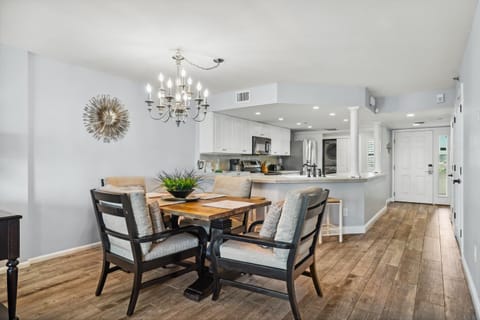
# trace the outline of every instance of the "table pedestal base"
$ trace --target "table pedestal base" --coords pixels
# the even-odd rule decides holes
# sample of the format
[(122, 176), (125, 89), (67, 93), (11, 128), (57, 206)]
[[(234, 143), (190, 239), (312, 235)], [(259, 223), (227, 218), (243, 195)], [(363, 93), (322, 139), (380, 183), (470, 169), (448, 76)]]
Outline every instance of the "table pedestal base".
[(192, 284), (184, 291), (184, 296), (189, 299), (198, 302), (212, 294), (213, 290), (213, 277), (210, 273), (206, 272), (203, 276), (198, 279)]

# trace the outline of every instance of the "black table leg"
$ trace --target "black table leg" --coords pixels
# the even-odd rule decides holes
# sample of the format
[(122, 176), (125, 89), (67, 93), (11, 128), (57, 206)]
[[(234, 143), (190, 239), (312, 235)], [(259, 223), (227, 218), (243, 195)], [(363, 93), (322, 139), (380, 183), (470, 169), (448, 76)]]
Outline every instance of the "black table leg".
[[(209, 270), (205, 270), (199, 278), (184, 291), (184, 296), (192, 300), (196, 301), (200, 301), (205, 298), (212, 294), (213, 288), (213, 278), (212, 274)], [(213, 220), (211, 223), (210, 245), (207, 250), (207, 259), (212, 251), (211, 245), (216, 238), (220, 235), (226, 233), (230, 233), (231, 229), (232, 223), (231, 219), (225, 218), (227, 219), (221, 219)]]
[(13, 320), (18, 319), (15, 315), (16, 315), (16, 308), (17, 292), (18, 274), (18, 270), (17, 266), (19, 262), (17, 259), (9, 259), (6, 265), (7, 267), (7, 286), (8, 306), (8, 310), (9, 320)]

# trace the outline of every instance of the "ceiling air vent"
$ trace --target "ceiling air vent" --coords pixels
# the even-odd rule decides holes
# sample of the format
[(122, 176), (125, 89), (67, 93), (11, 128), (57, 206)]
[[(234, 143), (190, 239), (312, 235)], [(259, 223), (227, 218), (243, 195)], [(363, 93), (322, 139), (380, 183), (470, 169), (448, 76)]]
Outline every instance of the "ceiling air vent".
[(236, 92), (236, 100), (235, 100), (237, 103), (248, 102), (250, 101), (250, 91), (243, 91), (239, 92)]

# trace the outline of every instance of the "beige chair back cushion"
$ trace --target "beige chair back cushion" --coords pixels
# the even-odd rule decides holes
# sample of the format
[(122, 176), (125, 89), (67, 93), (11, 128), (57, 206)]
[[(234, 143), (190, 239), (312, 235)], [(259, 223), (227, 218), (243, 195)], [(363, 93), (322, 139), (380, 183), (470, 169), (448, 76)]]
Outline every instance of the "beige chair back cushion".
[[(108, 185), (99, 189), (101, 191), (123, 194), (128, 193), (132, 207), (134, 219), (136, 224), (138, 235), (139, 237), (151, 235), (153, 234), (153, 226), (146, 202), (145, 197), (145, 192), (142, 190), (129, 187), (117, 187)], [(133, 256), (130, 242), (119, 238), (109, 236), (110, 245), (111, 245), (110, 251), (133, 261)], [(125, 218), (104, 214), (103, 217), (105, 225), (108, 229), (124, 234), (128, 234)], [(151, 250), (152, 244), (151, 242), (141, 244), (142, 255), (146, 255)], [(104, 203), (107, 205), (114, 205), (109, 203)]]
[(249, 177), (238, 177), (226, 176), (220, 175), (222, 176), (216, 176), (215, 179), (213, 190), (214, 193), (222, 194), (234, 197), (244, 197), (249, 198), (251, 194), (252, 182)]
[[(287, 194), (274, 239), (276, 241), (280, 241), (290, 243), (292, 243), (299, 219), (302, 208), (302, 204), (304, 197), (308, 196), (311, 199), (317, 202), (322, 193), (322, 189), (317, 187), (311, 187), (309, 188), (289, 191)], [(283, 249), (275, 248), (274, 251), (279, 258), (286, 260), (288, 257), (289, 249)], [(312, 198), (316, 197), (315, 200)]]
[(133, 186), (137, 186), (142, 187), (144, 191), (146, 190), (146, 186), (145, 177), (141, 176), (111, 176), (113, 177), (108, 177), (104, 178), (105, 185), (118, 186), (116, 187)]

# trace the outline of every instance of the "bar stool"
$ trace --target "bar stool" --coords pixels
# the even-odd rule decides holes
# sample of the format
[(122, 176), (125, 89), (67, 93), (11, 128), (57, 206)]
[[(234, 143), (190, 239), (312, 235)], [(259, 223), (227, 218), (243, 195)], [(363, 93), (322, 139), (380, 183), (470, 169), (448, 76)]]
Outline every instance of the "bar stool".
[[(328, 210), (326, 211), (326, 215), (324, 219), (327, 220), (322, 225), (320, 229), (319, 238), (319, 243), (322, 243), (322, 236), (338, 235), (340, 244), (343, 242), (343, 203), (342, 199), (335, 198), (329, 197), (327, 201), (327, 206)], [(333, 225), (330, 221), (330, 215), (331, 209), (330, 211), (332, 205), (338, 205), (338, 225)]]

